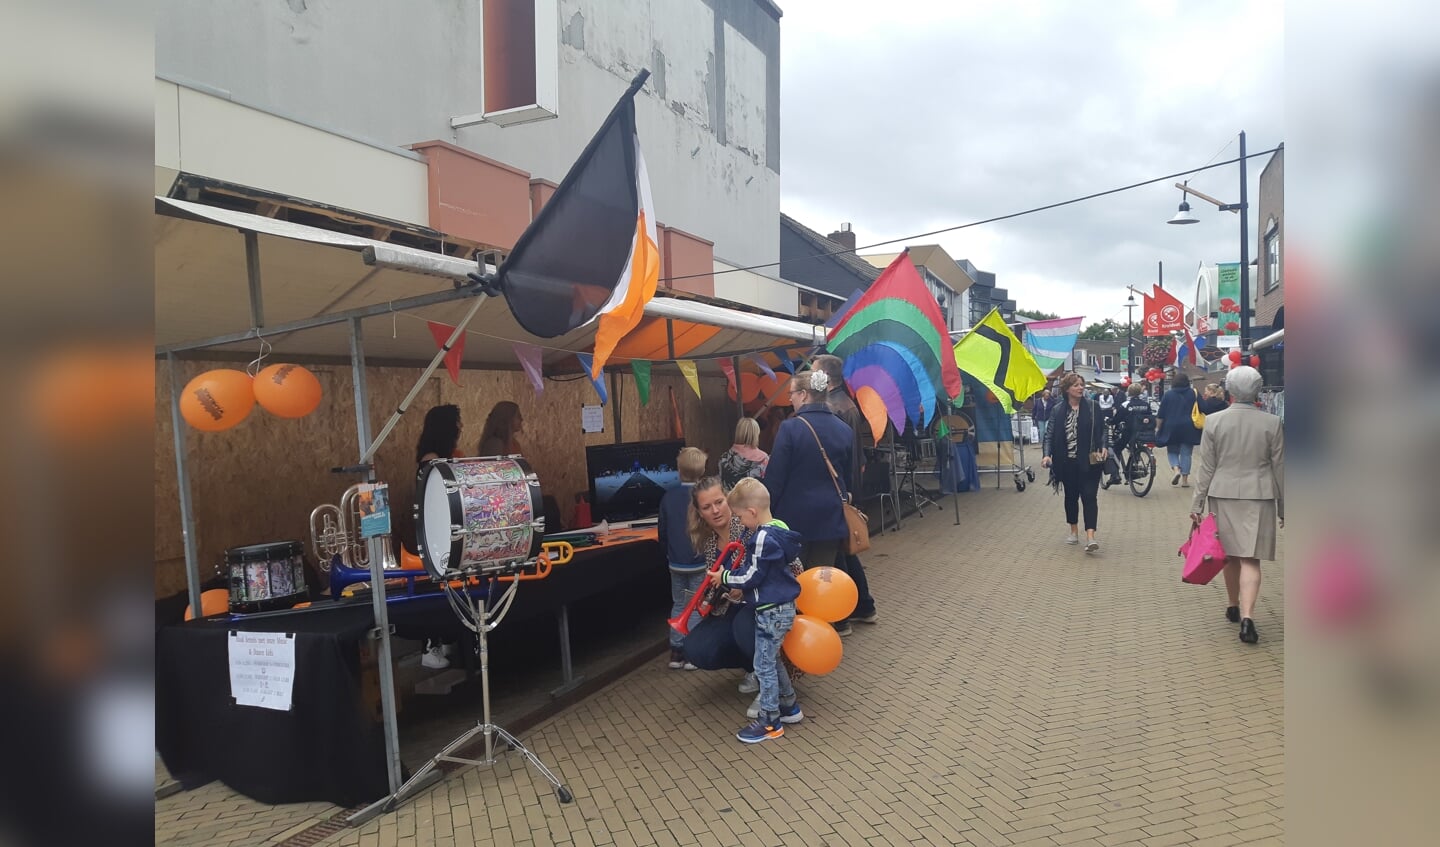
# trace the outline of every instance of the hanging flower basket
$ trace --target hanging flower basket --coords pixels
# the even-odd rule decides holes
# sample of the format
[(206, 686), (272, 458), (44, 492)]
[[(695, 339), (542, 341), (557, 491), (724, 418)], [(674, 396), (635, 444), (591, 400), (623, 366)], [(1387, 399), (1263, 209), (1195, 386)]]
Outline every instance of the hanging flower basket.
[(1141, 352), (1142, 361), (1148, 366), (1164, 366), (1169, 359), (1174, 340), (1167, 337), (1157, 337), (1147, 340)]

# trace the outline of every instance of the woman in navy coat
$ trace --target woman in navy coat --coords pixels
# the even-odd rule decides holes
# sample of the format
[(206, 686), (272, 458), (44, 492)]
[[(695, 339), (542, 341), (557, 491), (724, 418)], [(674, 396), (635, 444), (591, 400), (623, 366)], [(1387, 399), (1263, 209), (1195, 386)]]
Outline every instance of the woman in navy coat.
[(1192, 413), (1198, 399), (1188, 376), (1182, 372), (1177, 372), (1173, 378), (1171, 388), (1163, 395), (1157, 417), (1158, 436), (1155, 444), (1166, 446), (1169, 464), (1174, 474), (1171, 484), (1189, 487), (1193, 450), (1201, 441), (1201, 431), (1193, 425)]
[[(771, 494), (772, 514), (803, 538), (801, 558), (806, 567), (833, 566), (849, 530), (844, 517), (842, 495), (850, 492), (854, 435), (850, 427), (829, 409), (827, 402), (829, 379), (824, 370), (801, 372), (792, 379), (790, 397), (797, 413), (782, 423), (777, 434), (764, 481)], [(839, 493), (821, 450), (821, 445), (838, 478)]]

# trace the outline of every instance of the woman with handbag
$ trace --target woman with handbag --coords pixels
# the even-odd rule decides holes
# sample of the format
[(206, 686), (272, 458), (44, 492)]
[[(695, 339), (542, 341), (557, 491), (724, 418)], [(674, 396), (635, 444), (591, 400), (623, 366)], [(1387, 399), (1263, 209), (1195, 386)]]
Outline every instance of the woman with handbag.
[[(846, 515), (854, 439), (853, 431), (828, 405), (829, 376), (821, 369), (802, 372), (791, 379), (790, 399), (797, 412), (780, 426), (764, 479), (772, 499), (772, 513), (803, 538), (801, 559), (806, 568), (833, 567), (852, 533)], [(842, 637), (852, 631), (848, 620), (834, 625)]]
[(1207, 416), (1200, 445), (1191, 513), (1192, 524), (1198, 526), (1207, 510), (1215, 515), (1219, 539), (1227, 556), (1223, 573), (1229, 602), (1225, 618), (1240, 625), (1239, 640), (1253, 644), (1259, 640), (1252, 618), (1261, 582), (1260, 561), (1275, 559), (1277, 525), (1284, 527), (1283, 465), (1284, 455), (1284, 432), (1282, 419), (1254, 406), (1264, 379), (1256, 369), (1242, 366), (1231, 369), (1225, 383), (1235, 402), (1227, 409)]
[(1098, 489), (1108, 450), (1105, 445), (1105, 429), (1096, 403), (1084, 397), (1085, 387), (1083, 378), (1074, 372), (1062, 377), (1060, 384), (1062, 399), (1051, 412), (1048, 437), (1044, 442), (1042, 466), (1051, 469), (1051, 486), (1057, 490), (1063, 485), (1065, 498), (1064, 508), (1069, 531), (1065, 544), (1079, 544), (1078, 519), (1083, 504), (1086, 538), (1085, 553), (1094, 553), (1100, 548), (1095, 536), (1098, 519)]

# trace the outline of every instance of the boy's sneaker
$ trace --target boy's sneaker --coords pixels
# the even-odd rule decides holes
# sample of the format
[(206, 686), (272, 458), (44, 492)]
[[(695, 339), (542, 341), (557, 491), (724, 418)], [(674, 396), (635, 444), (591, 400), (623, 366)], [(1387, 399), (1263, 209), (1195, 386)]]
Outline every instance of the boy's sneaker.
[(674, 670), (678, 670), (683, 669), (686, 663), (682, 649), (671, 648), (668, 668)]
[(759, 685), (756, 677), (753, 671), (745, 674), (738, 687), (739, 693), (746, 694), (753, 694), (759, 692)]
[(847, 637), (853, 634), (853, 630), (848, 620), (843, 621), (832, 624), (837, 634), (842, 637)]
[(752, 744), (782, 737), (784, 733), (784, 726), (778, 723), (772, 725), (763, 720), (756, 720), (737, 732), (736, 738), (745, 743)]
[[(797, 701), (789, 704), (781, 703), (779, 723), (784, 724), (795, 724), (803, 721), (804, 715)], [(758, 696), (751, 704), (746, 713), (747, 718), (758, 719), (761, 710)]]

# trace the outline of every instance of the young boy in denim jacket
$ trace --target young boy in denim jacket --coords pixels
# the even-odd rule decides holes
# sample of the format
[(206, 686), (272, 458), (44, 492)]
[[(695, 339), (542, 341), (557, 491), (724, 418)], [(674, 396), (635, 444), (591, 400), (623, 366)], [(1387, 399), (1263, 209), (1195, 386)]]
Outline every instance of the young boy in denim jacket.
[(792, 627), (796, 613), (795, 600), (800, 594), (799, 582), (788, 565), (800, 555), (802, 538), (770, 514), (770, 494), (764, 484), (752, 478), (743, 478), (727, 496), (732, 511), (754, 535), (746, 545), (745, 559), (734, 571), (721, 570), (711, 579), (714, 584), (742, 592), (746, 601), (755, 608), (755, 647), (753, 667), (760, 687), (760, 711), (755, 721), (738, 731), (737, 738), (746, 743), (757, 743), (784, 735), (783, 724), (799, 722), (803, 717), (790, 679), (780, 659), (782, 642)]

